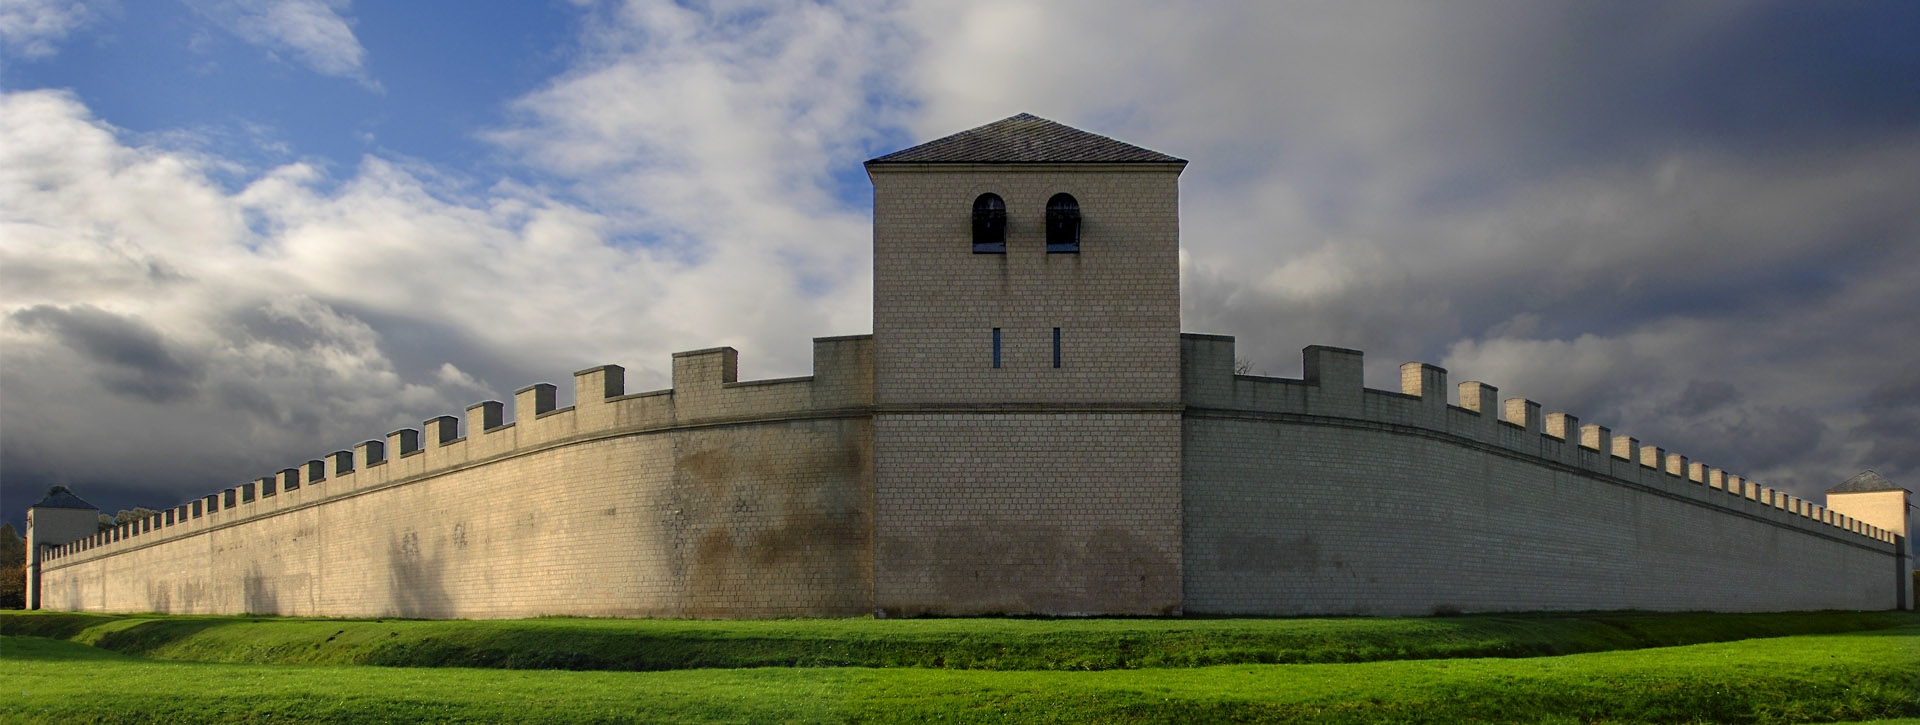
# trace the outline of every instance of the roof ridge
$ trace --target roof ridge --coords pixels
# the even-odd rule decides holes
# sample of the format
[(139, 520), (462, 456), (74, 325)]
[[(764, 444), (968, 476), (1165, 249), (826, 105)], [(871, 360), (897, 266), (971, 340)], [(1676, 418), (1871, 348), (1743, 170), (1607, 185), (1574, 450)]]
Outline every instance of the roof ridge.
[(945, 163), (1017, 164), (1022, 163), (1128, 163), (1185, 164), (1185, 160), (1063, 124), (1028, 113), (1022, 113), (871, 159), (866, 165)]
[(1866, 469), (1835, 486), (1827, 489), (1826, 493), (1846, 493), (1905, 490), (1871, 469)]
[(41, 501), (28, 508), (61, 508), (98, 510), (98, 507), (86, 502), (63, 487), (54, 487)]

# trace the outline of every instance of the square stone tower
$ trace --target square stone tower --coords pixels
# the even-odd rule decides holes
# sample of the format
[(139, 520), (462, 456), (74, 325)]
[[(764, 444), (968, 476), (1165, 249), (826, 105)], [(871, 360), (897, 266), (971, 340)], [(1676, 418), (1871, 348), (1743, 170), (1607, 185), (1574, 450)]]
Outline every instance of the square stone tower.
[(1827, 506), (1829, 510), (1893, 533), (1898, 537), (1903, 557), (1898, 565), (1898, 575), (1902, 586), (1900, 608), (1915, 609), (1912, 571), (1914, 567), (1911, 521), (1911, 493), (1869, 469), (1826, 491)]
[(26, 596), (25, 609), (40, 609), (40, 567), (42, 548), (63, 545), (91, 536), (98, 531), (99, 510), (62, 487), (55, 487), (40, 501), (27, 509), (26, 527)]
[(1025, 613), (1064, 614), (1173, 614), (1181, 604), (1181, 411), (1179, 366), (1178, 179), (1186, 161), (1024, 114), (867, 161), (874, 188), (875, 607), (883, 615)]

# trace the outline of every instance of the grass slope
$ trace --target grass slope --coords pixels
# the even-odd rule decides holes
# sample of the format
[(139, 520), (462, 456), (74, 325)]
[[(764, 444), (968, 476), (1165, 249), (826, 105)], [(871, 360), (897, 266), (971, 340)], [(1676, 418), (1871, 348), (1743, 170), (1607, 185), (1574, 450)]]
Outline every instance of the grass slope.
[(1794, 635), (1871, 630), (1920, 623), (1915, 613), (1670, 614), (1636, 613), (1501, 615), (1406, 619), (996, 619), (698, 621), (666, 620), (547, 619), (488, 621), (356, 620), (13, 612), (0, 615), (0, 633), (64, 639), (152, 659), (213, 662), (648, 671), (673, 669), (769, 667), (908, 667), (999, 670), (1094, 670), (1286, 663), (1340, 663), (1414, 659), (1544, 656)]
[(705, 669), (646, 673), (521, 671), (297, 665), (262, 666), (145, 660), (59, 640), (11, 636), (0, 638), (0, 720), (32, 722), (346, 722), (391, 721), (476, 722), (1115, 722), (1519, 722), (1784, 723), (1920, 716), (1920, 625), (1894, 629), (1526, 659), (1467, 659), (1295, 665), (1245, 665), (1089, 672), (842, 668)]

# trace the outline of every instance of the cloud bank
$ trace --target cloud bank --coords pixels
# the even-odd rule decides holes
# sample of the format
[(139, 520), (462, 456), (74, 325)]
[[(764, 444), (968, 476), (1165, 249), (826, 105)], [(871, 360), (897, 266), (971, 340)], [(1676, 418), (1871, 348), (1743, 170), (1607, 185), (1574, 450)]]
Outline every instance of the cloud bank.
[[(625, 364), (634, 390), (666, 385), (670, 351), (734, 344), (750, 378), (807, 373), (810, 336), (869, 331), (871, 286), (865, 158), (1026, 110), (1193, 161), (1182, 180), (1184, 328), (1233, 335), (1260, 373), (1297, 376), (1299, 347), (1327, 343), (1367, 350), (1372, 385), (1392, 388), (1398, 363), (1419, 360), (1807, 498), (1865, 467), (1912, 486), (1920, 475), (1920, 287), (1920, 208), (1920, 58), (1896, 31), (1912, 12), (1882, 7), (1755, 4), (1381, 6), (1363, 4), (1170, 6), (1145, 2), (985, 2), (586, 4), (572, 67), (534, 92), (502, 102), (510, 117), (482, 138), (509, 172), (487, 174), (380, 154), (343, 168), (311, 160), (251, 170), (201, 144), (143, 145), (60, 89), (7, 93), (0, 114), (0, 442), (9, 506), (52, 483), (83, 484), (103, 501), (168, 505), (590, 364)], [(239, 34), (332, 76), (363, 74), (368, 62), (338, 4), (196, 3)]]

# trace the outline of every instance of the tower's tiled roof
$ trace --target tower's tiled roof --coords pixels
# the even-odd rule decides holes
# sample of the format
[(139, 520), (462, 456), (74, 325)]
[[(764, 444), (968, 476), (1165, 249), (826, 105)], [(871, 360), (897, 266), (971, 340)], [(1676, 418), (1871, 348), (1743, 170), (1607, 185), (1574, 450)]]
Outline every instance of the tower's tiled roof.
[(1866, 470), (1850, 478), (1844, 482), (1827, 490), (1827, 493), (1845, 493), (1902, 490), (1898, 486), (1871, 470)]
[(97, 507), (84, 501), (63, 488), (50, 493), (38, 503), (34, 504), (31, 508), (63, 508), (97, 510)]
[(1139, 147), (1028, 114), (1023, 113), (1008, 118), (869, 160), (866, 165), (948, 163), (1017, 164), (1025, 163), (1172, 163), (1185, 164), (1185, 160)]

